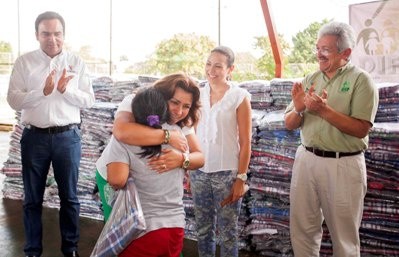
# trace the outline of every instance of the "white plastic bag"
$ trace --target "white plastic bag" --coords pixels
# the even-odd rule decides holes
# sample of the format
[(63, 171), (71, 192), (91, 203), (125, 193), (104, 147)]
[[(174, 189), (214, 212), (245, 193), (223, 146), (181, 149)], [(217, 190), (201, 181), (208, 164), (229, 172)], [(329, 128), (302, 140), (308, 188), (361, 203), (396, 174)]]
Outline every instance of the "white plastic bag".
[(146, 225), (140, 202), (134, 181), (130, 176), (124, 188), (117, 191), (116, 198), (112, 208), (112, 211), (109, 218), (105, 224), (101, 233), (91, 254), (91, 257), (107, 257), (116, 256), (122, 252), (138, 235), (146, 229)]

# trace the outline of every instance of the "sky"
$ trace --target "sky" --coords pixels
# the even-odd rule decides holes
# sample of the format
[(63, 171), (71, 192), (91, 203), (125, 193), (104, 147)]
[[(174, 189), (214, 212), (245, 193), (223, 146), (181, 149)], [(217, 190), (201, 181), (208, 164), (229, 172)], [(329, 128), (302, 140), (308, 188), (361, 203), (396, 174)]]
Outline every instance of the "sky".
[[(127, 56), (129, 61), (136, 62), (142, 61), (154, 51), (157, 44), (169, 38), (178, 33), (192, 33), (209, 36), (217, 44), (220, 34), (220, 43), (229, 46), (236, 52), (251, 52), (255, 54), (254, 45), (255, 41), (254, 37), (267, 36), (267, 30), (261, 7), (260, 0), (220, 0), (220, 25), (219, 21), (218, 0), (70, 0), (2, 0), (2, 7), (0, 11), (0, 41), (10, 42), (16, 54), (37, 49), (38, 45), (34, 33), (34, 21), (39, 13), (49, 10), (57, 11), (63, 16), (66, 22), (65, 43), (77, 51), (83, 45), (90, 45), (92, 49), (92, 54), (99, 57), (117, 59), (123, 55)], [(370, 2), (366, 0), (268, 0), (274, 22), (275, 29), (289, 42), (295, 34), (305, 29), (313, 22), (320, 22), (324, 19), (333, 19), (339, 21), (349, 22), (349, 5)], [(18, 30), (18, 2), (19, 8), (20, 25)], [(112, 6), (112, 20), (109, 10)]]

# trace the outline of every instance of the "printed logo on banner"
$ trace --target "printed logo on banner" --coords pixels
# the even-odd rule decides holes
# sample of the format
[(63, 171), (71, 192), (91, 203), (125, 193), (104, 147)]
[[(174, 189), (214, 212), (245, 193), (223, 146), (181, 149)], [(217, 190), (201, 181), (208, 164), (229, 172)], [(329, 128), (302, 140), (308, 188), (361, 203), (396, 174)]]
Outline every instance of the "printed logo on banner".
[(350, 22), (357, 34), (356, 42), (356, 46), (352, 54), (352, 59), (353, 63), (369, 72), (373, 77), (376, 82), (399, 82), (399, 18), (399, 1), (387, 0), (367, 3), (350, 5)]

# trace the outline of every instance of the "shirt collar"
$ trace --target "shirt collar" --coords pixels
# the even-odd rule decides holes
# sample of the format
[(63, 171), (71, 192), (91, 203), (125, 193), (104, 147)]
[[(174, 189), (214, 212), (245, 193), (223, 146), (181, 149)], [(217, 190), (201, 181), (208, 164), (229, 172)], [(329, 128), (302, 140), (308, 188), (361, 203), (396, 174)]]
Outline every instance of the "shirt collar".
[(46, 58), (52, 60), (50, 59), (58, 58), (64, 55), (64, 51), (62, 50), (59, 54), (52, 58), (45, 53), (40, 47), (39, 50), (39, 51), (43, 58)]
[(322, 72), (324, 80), (326, 81), (330, 80), (344, 72), (353, 66), (351, 62), (349, 60), (346, 64), (338, 68), (336, 73), (335, 74), (331, 79), (329, 78), (328, 77), (324, 72)]

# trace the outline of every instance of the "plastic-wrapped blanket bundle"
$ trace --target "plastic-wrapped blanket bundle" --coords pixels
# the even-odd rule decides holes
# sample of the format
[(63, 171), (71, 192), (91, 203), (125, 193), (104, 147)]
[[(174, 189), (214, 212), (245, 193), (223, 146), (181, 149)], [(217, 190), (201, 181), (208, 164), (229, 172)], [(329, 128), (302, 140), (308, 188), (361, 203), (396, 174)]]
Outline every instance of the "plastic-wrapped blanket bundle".
[(381, 83), (377, 84), (379, 92), (379, 104), (376, 117), (375, 122), (399, 122), (399, 82), (397, 83)]
[(294, 82), (303, 80), (301, 78), (291, 79), (273, 78), (270, 82), (271, 95), (273, 99), (273, 105), (275, 106), (275, 110), (284, 109), (290, 103), (291, 99), (291, 90)]
[(364, 212), (360, 230), (361, 248), (362, 256), (399, 256), (399, 123), (395, 122), (375, 123), (369, 135), (369, 146), (365, 154), (366, 158), (368, 183), (368, 188), (364, 204)]
[(247, 90), (251, 95), (251, 105), (253, 110), (269, 110), (273, 105), (273, 99), (271, 95), (270, 83), (269, 81), (261, 80), (252, 80), (254, 81), (249, 81), (241, 82), (238, 86), (243, 88)]
[(135, 239), (146, 229), (146, 225), (140, 202), (133, 178), (129, 178), (125, 187), (117, 192), (115, 202), (114, 202), (112, 211), (103, 229), (91, 254), (91, 257), (105, 257), (116, 256), (119, 254)]
[(102, 77), (98, 77), (93, 79), (92, 82), (93, 89), (95, 96), (96, 101), (105, 102), (110, 102), (112, 99), (110, 95), (110, 90), (113, 86), (114, 82), (110, 77), (104, 76)]

